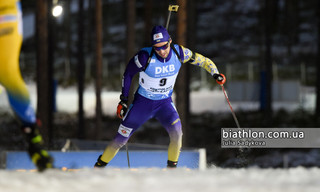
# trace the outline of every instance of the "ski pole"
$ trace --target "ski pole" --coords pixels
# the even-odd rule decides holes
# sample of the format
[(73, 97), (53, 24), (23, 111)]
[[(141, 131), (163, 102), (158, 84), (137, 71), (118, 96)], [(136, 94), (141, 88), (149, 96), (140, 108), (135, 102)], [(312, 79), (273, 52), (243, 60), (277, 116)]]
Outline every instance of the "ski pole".
[(171, 12), (178, 12), (179, 5), (169, 5), (168, 10), (169, 11), (167, 20), (166, 25), (166, 29), (168, 30), (170, 20), (171, 14)]
[(222, 89), (226, 99), (228, 103), (233, 117), (236, 124), (239, 129), (240, 129), (240, 126), (237, 118), (233, 110), (232, 106), (230, 102), (227, 94), (225, 89), (223, 85), (221, 84)]
[[(239, 163), (241, 167), (245, 167), (247, 163), (247, 157), (246, 157), (250, 150), (251, 149), (246, 148), (245, 150), (243, 147), (240, 147), (239, 150), (239, 154), (238, 158), (240, 159), (240, 163)], [(240, 128), (240, 126), (237, 118), (230, 102), (226, 91), (223, 85), (221, 84), (222, 89), (229, 106), (233, 117), (236, 124), (238, 128), (239, 130)]]
[(125, 145), (126, 147), (127, 158), (128, 164), (128, 168), (130, 168), (130, 161), (129, 157), (128, 144)]

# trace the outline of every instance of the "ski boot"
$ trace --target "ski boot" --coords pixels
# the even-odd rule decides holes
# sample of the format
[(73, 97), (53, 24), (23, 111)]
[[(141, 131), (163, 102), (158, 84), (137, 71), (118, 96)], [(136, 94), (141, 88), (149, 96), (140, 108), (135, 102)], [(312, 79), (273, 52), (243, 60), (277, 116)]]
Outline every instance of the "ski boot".
[(34, 124), (34, 125), (22, 127), (22, 130), (26, 137), (28, 145), (28, 153), (32, 161), (36, 166), (39, 172), (41, 172), (48, 168), (53, 168), (53, 159), (50, 155), (44, 148), (42, 136), (37, 128), (36, 124)]
[(167, 163), (167, 168), (171, 168), (169, 169), (176, 168), (177, 167), (177, 163), (179, 162), (176, 162), (168, 160)]
[(94, 168), (104, 168), (108, 163), (102, 161), (101, 159), (102, 155), (100, 155), (99, 158), (98, 157), (96, 164), (95, 162)]

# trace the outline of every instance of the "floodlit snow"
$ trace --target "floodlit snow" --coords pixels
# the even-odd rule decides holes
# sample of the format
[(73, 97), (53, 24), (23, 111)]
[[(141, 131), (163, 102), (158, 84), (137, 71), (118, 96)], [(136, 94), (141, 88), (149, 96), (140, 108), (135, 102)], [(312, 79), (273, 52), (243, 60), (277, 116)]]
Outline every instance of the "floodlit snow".
[[(227, 103), (224, 95), (221, 89), (209, 90), (204, 89), (199, 91), (191, 92), (190, 97), (190, 106), (191, 112), (195, 114), (207, 112), (230, 112), (230, 109)], [(59, 112), (76, 113), (78, 109), (78, 92), (76, 87), (62, 88), (58, 86), (56, 99), (57, 105), (57, 109)], [(301, 97), (300, 102), (274, 102), (272, 107), (276, 110), (282, 108), (290, 111), (302, 108), (308, 110), (313, 111), (315, 106), (315, 95), (314, 90), (305, 89), (307, 90), (301, 92)], [(116, 108), (119, 101), (120, 92), (110, 91), (103, 90), (101, 96), (103, 113), (110, 116), (115, 116)], [(93, 86), (88, 86), (84, 92), (84, 109), (86, 116), (94, 116), (95, 114), (96, 101), (95, 90)], [(234, 110), (256, 110), (260, 107), (258, 102), (236, 102), (230, 101)], [(0, 91), (0, 111), (11, 111), (6, 96), (5, 91), (2, 87), (2, 94)], [(36, 92), (36, 85), (33, 83), (28, 83), (29, 91), (31, 95), (31, 102), (33, 107), (36, 108), (37, 99)]]
[(182, 168), (172, 170), (152, 168), (132, 169), (118, 169), (109, 167), (105, 169), (86, 169), (75, 171), (69, 171), (49, 170), (43, 173), (33, 172), (24, 172), (0, 170), (0, 188), (2, 192), (15, 192), (19, 191), (28, 192), (56, 192), (63, 191), (67, 192), (98, 191), (126, 192), (124, 191), (137, 192), (176, 192), (180, 191), (187, 192), (213, 192), (217, 191), (230, 192), (236, 192), (240, 191), (247, 192), (303, 192), (319, 191), (320, 185), (320, 168), (314, 168), (307, 169), (302, 167), (286, 169), (261, 169), (257, 168), (241, 169), (232, 169), (212, 168), (205, 170), (193, 170)]
[[(108, 191), (117, 192), (177, 192), (181, 191), (186, 192), (239, 192), (237, 191), (249, 192), (318, 192), (320, 188), (320, 168), (305, 168), (301, 167), (285, 169), (263, 169), (255, 168), (239, 169), (209, 168), (205, 170), (197, 170), (182, 168), (171, 170), (155, 168), (123, 169), (109, 167), (105, 169), (86, 169), (70, 171), (53, 170), (49, 170), (42, 173), (27, 171), (18, 171), (0, 170), (0, 192), (15, 192), (19, 191), (28, 192), (57, 192), (61, 191), (68, 192)], [(207, 111), (213, 112), (222, 111), (230, 111), (223, 94), (221, 90), (204, 90), (191, 93), (191, 111), (195, 113), (199, 113)], [(70, 88), (66, 89), (58, 88), (57, 93), (57, 105), (58, 111), (71, 112), (77, 112), (77, 92), (76, 88)], [(104, 113), (108, 115), (114, 115), (117, 104), (119, 100), (119, 92), (111, 92), (103, 91), (102, 98)], [(95, 93), (93, 88), (89, 88), (85, 90), (84, 99), (84, 105), (86, 115), (94, 115), (95, 107)], [(232, 106), (236, 109), (257, 109), (260, 105), (250, 102), (234, 102)], [(0, 95), (0, 110), (10, 111), (4, 91)], [(284, 107), (288, 109), (292, 108), (301, 107), (301, 103), (291, 104), (293, 103), (276, 103), (276, 107)], [(36, 103), (36, 88), (34, 84), (29, 84), (32, 103), (34, 107)], [(314, 99), (314, 93), (305, 96), (303, 106), (315, 106), (311, 103), (306, 102)]]

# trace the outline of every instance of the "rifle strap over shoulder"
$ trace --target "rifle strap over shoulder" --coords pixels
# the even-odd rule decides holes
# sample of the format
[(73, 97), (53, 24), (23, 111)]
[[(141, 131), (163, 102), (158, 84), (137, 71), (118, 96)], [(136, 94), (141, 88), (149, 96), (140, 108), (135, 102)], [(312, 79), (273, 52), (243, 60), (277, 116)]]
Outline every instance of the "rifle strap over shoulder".
[[(154, 54), (154, 49), (152, 49), (150, 53), (149, 57), (145, 66), (142, 71), (145, 71), (150, 63), (151, 61), (151, 59)], [(180, 55), (172, 43), (171, 46), (170, 46), (177, 56), (181, 64), (182, 64), (182, 61)]]
[(178, 58), (181, 64), (183, 64), (181, 59), (180, 55), (172, 43), (171, 46), (171, 47), (173, 51), (174, 51)]
[(145, 71), (150, 63), (151, 61), (151, 59), (154, 53), (154, 50), (153, 47), (150, 53), (149, 57), (145, 66), (142, 71)]

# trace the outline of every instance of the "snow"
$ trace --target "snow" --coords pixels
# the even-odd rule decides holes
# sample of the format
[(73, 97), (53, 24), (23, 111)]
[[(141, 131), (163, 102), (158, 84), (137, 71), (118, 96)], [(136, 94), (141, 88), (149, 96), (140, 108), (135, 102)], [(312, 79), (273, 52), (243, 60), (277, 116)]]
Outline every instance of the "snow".
[[(227, 103), (224, 95), (221, 89), (220, 88), (212, 90), (203, 89), (199, 91), (190, 92), (190, 109), (192, 113), (197, 114), (207, 112), (230, 112), (230, 109)], [(56, 100), (58, 112), (76, 113), (78, 109), (78, 93), (76, 87), (65, 88), (59, 87), (58, 86)], [(299, 102), (273, 102), (273, 107), (276, 111), (281, 108), (291, 111), (301, 108), (306, 110), (313, 111), (315, 106), (315, 102), (316, 98), (314, 89), (309, 89), (303, 88), (300, 93), (301, 97)], [(115, 116), (116, 108), (119, 101), (120, 92), (103, 90), (101, 95), (103, 114), (110, 116)], [(84, 110), (86, 116), (95, 116), (95, 111), (96, 99), (94, 86), (88, 86), (84, 92)], [(231, 101), (232, 106), (235, 111), (240, 110), (255, 110), (259, 109), (259, 102), (237, 102)], [(3, 87), (0, 93), (0, 111), (11, 112)], [(33, 83), (27, 83), (31, 98), (31, 103), (34, 108), (36, 108), (37, 99), (36, 92), (36, 85)], [(175, 100), (174, 95), (172, 100)]]
[(71, 171), (49, 170), (42, 173), (34, 172), (24, 172), (0, 170), (0, 188), (2, 192), (14, 192), (18, 191), (31, 192), (56, 192), (63, 191), (74, 192), (103, 191), (122, 192), (126, 191), (135, 192), (175, 192), (179, 191), (188, 192), (212, 192), (216, 191), (231, 192), (245, 191), (246, 192), (284, 192), (288, 191), (293, 192), (299, 192), (303, 191), (308, 192), (315, 191), (319, 191), (320, 185), (320, 168), (305, 168), (301, 167), (286, 169), (261, 169), (257, 168), (241, 169), (226, 169), (213, 167), (206, 170), (194, 170), (183, 168), (179, 168), (174, 170), (168, 169), (147, 168), (135, 169), (120, 169), (109, 167), (104, 169), (86, 169), (75, 171)]

